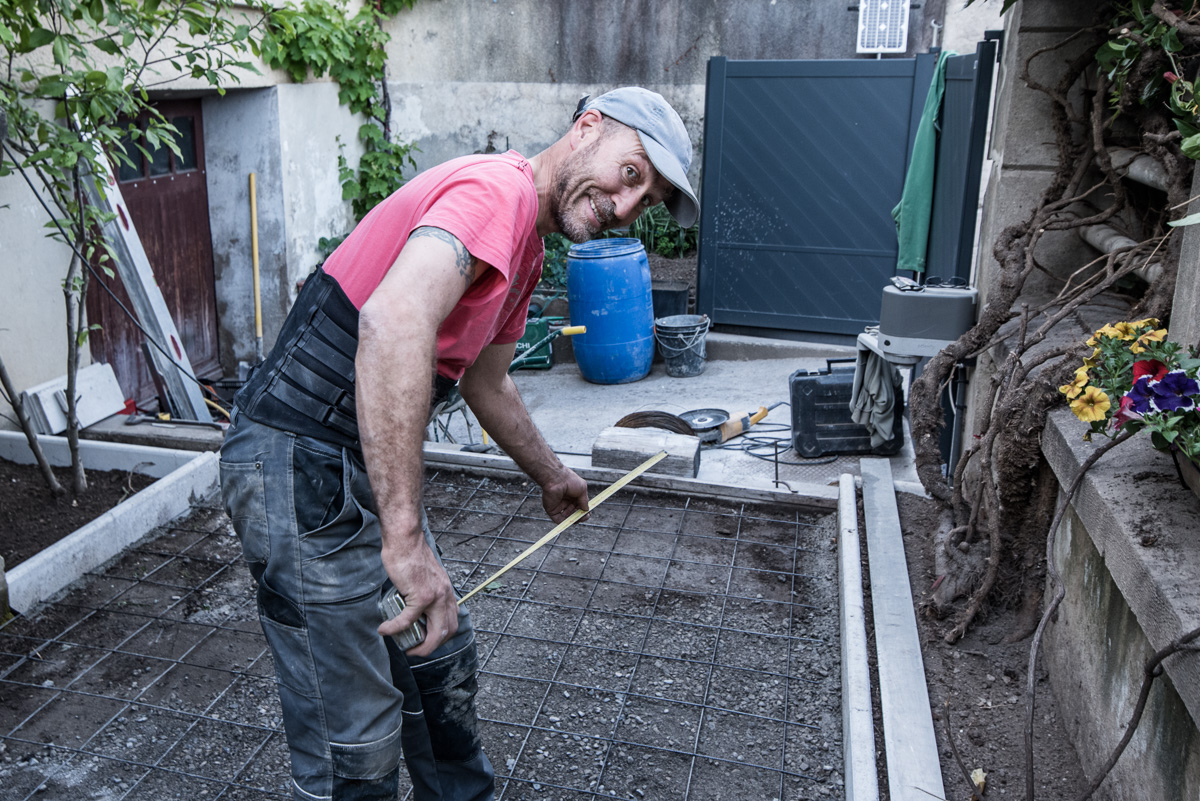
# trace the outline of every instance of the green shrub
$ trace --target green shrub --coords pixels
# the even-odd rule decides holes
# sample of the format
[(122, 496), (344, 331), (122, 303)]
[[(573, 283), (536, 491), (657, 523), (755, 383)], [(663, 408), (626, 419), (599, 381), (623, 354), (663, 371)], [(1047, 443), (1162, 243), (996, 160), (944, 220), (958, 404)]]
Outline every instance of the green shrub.
[[(640, 240), (648, 253), (655, 253), (667, 258), (679, 258), (693, 253), (698, 248), (698, 225), (685, 230), (678, 224), (663, 205), (659, 204), (641, 215), (635, 223), (626, 230), (616, 230), (605, 233), (603, 237), (628, 237)], [(567, 278), (567, 256), (572, 243), (563, 234), (553, 233), (543, 238), (545, 253), (542, 282), (550, 286), (565, 287)]]
[(685, 230), (674, 219), (664, 205), (658, 204), (641, 215), (629, 228), (627, 232), (614, 231), (607, 233), (609, 237), (630, 237), (638, 239), (643, 243), (648, 253), (655, 253), (667, 258), (678, 258), (689, 254), (698, 248), (698, 225)]

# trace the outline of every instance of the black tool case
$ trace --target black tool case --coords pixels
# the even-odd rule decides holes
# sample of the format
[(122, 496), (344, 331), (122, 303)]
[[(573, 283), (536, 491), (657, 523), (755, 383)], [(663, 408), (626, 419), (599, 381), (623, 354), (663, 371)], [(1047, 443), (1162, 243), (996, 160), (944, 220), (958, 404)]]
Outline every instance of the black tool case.
[(894, 370), (896, 399), (893, 438), (876, 448), (872, 448), (870, 433), (866, 427), (853, 421), (850, 409), (856, 358), (828, 359), (825, 371), (797, 371), (790, 376), (789, 384), (792, 418), (792, 446), (798, 454), (805, 457), (839, 454), (893, 455), (901, 449), (903, 442), (903, 392), (898, 372)]

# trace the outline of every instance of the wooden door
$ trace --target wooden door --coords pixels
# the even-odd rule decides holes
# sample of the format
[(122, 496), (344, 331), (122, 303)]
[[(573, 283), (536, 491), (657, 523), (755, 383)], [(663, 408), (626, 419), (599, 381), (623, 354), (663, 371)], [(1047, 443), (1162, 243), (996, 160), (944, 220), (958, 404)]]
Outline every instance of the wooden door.
[[(204, 380), (220, 377), (212, 249), (208, 210), (200, 99), (157, 102), (156, 107), (179, 131), (179, 157), (164, 145), (145, 157), (127, 142), (127, 150), (135, 160), (135, 167), (120, 165), (117, 170), (119, 186), (159, 286), (196, 375)], [(87, 301), (89, 322), (102, 326), (89, 337), (93, 359), (110, 363), (126, 396), (134, 398), (140, 407), (158, 396), (143, 351), (144, 335), (101, 287), (91, 286)], [(126, 307), (133, 311), (119, 277), (103, 279)]]

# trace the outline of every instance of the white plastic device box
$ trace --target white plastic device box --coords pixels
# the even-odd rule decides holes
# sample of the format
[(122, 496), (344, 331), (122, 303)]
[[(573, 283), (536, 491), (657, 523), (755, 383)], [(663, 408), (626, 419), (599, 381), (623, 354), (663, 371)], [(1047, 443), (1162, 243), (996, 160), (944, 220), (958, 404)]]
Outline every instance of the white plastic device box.
[(955, 341), (974, 324), (977, 290), (971, 287), (923, 286), (919, 288), (902, 290), (894, 285), (884, 286), (881, 307), (878, 341), (884, 354), (911, 356), (933, 356), (951, 342)]

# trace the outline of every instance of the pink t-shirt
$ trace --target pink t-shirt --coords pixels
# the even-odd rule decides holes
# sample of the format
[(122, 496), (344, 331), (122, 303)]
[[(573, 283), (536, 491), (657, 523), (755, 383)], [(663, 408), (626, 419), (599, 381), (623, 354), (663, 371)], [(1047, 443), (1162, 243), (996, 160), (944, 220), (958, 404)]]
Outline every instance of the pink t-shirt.
[(437, 372), (457, 381), (488, 344), (516, 342), (524, 334), (529, 298), (542, 273), (543, 247), (536, 230), (538, 203), (531, 166), (521, 155), (511, 150), (505, 154), (467, 156), (450, 161), (419, 174), (369, 212), (324, 264), (324, 271), (337, 281), (352, 303), (359, 309), (375, 290), (414, 230), (425, 225), (442, 229), (456, 236), (473, 256), (492, 267), (478, 276), (439, 328), (437, 340)]

